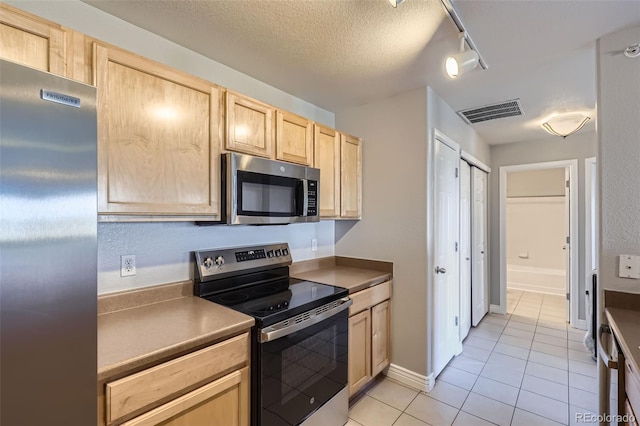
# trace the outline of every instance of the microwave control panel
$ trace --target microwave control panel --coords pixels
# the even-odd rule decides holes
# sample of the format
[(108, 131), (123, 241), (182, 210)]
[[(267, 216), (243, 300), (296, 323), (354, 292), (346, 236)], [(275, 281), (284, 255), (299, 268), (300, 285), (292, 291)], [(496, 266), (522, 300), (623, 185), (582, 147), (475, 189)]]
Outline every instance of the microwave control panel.
[(318, 182), (314, 180), (308, 180), (308, 187), (307, 212), (307, 216), (316, 216), (318, 213), (317, 208), (317, 196)]

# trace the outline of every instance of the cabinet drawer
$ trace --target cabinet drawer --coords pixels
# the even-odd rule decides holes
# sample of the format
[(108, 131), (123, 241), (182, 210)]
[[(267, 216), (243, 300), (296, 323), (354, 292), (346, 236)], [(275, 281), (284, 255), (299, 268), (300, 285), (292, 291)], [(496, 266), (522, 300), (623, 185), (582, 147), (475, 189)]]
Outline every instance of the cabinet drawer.
[(382, 302), (385, 300), (390, 299), (391, 295), (391, 287), (392, 281), (390, 280), (365, 290), (360, 291), (355, 293), (350, 296), (353, 301), (353, 303), (349, 309), (349, 315), (355, 314), (372, 306)]
[[(634, 371), (628, 360), (625, 360), (625, 391), (629, 402), (632, 408), (637, 412), (640, 408), (640, 377), (638, 376), (638, 372)], [(621, 398), (620, 394), (618, 397)]]
[(249, 345), (249, 333), (241, 335), (212, 346), (181, 357), (140, 372), (116, 381), (106, 384), (106, 402), (107, 424), (143, 408), (151, 408), (153, 404), (161, 403), (166, 397), (175, 396), (185, 389), (206, 381), (248, 363)]
[(249, 367), (244, 367), (243, 369), (236, 371), (203, 386), (125, 423), (121, 426), (140, 426), (169, 425), (210, 424), (230, 426), (243, 425), (248, 425), (249, 419)]

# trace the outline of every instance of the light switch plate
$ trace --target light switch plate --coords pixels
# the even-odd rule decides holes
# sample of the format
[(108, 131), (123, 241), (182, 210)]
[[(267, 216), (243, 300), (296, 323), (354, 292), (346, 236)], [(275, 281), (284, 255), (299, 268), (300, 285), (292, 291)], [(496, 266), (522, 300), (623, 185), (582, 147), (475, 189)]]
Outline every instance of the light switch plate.
[(623, 278), (640, 279), (640, 256), (624, 255), (619, 255), (619, 277)]

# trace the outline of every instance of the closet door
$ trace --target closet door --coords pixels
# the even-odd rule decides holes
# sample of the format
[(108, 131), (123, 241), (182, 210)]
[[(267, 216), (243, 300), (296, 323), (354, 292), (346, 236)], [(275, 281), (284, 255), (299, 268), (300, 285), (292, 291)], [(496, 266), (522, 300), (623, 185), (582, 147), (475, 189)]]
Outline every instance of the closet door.
[(460, 260), (460, 338), (461, 342), (467, 336), (471, 326), (471, 284), (472, 280), (471, 271), (471, 201), (472, 197), (471, 188), (471, 167), (466, 161), (460, 160), (460, 248), (459, 252)]
[(488, 174), (485, 172), (475, 167), (471, 167), (472, 201), (471, 230), (472, 238), (472, 249), (471, 253), (472, 269), (472, 325), (475, 327), (489, 310), (489, 297), (487, 261), (488, 216), (487, 201), (487, 188)]

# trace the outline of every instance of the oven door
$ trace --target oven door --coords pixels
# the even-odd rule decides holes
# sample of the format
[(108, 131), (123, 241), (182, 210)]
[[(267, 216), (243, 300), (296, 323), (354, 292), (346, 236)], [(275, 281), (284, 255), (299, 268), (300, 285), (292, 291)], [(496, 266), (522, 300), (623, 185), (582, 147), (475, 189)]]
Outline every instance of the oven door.
[(264, 426), (287, 426), (300, 424), (326, 402), (347, 386), (348, 376), (348, 307), (351, 303), (350, 299), (337, 313), (310, 326), (270, 341), (258, 344), (257, 374), (259, 383), (254, 395), (257, 403), (254, 424)]

